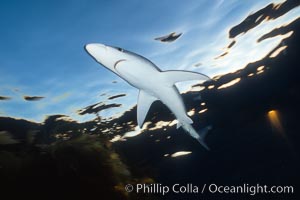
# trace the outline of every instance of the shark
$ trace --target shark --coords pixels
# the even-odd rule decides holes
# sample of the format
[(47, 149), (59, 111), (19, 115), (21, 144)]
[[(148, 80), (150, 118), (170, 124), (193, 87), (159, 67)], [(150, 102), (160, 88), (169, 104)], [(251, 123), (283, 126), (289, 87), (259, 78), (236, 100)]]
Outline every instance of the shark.
[(207, 76), (200, 73), (190, 71), (178, 70), (173, 70), (163, 71), (148, 59), (136, 53), (134, 53), (119, 47), (110, 46), (98, 43), (93, 43), (89, 44), (86, 44), (84, 48), (91, 57), (97, 62), (114, 73), (134, 87), (139, 89), (137, 108), (137, 122), (139, 127), (142, 128), (144, 122), (152, 103), (158, 100), (168, 107), (168, 108), (175, 116), (177, 120), (177, 129), (181, 127), (192, 137), (196, 139), (204, 148), (209, 149), (204, 140), (207, 133), (211, 128), (211, 126), (206, 127), (198, 132), (192, 126), (193, 121), (187, 114), (183, 100), (175, 83), (179, 82), (195, 80), (203, 81), (212, 80)]

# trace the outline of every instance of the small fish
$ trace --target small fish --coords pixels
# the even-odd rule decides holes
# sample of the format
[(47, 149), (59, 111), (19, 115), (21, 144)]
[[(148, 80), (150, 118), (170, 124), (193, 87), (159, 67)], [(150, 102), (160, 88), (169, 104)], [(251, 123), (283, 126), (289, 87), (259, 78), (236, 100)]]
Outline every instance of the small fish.
[(46, 97), (38, 96), (24, 96), (24, 98), (23, 96), (24, 100), (29, 101), (37, 101), (42, 99)]
[(0, 96), (0, 100), (10, 100), (12, 98), (10, 97), (4, 96)]
[(155, 38), (154, 40), (158, 40), (162, 42), (172, 42), (179, 38), (182, 34), (182, 33), (175, 34), (177, 33), (175, 32), (173, 32), (167, 35)]

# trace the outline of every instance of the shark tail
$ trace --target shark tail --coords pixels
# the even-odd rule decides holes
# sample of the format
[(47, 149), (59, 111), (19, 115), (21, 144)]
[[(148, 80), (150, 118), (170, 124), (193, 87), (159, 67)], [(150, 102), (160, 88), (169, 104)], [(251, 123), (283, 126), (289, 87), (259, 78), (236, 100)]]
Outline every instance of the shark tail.
[(197, 140), (205, 149), (210, 150), (210, 149), (206, 144), (204, 141), (205, 138), (208, 133), (212, 128), (212, 126), (210, 125), (208, 126), (207, 126), (199, 131), (198, 130), (199, 137), (195, 139), (197, 139)]

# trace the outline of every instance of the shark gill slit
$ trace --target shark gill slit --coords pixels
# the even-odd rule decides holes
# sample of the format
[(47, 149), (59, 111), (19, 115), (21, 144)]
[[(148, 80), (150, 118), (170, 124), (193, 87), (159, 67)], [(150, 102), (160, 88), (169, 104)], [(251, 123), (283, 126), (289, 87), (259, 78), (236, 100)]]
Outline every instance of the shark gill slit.
[(126, 59), (120, 59), (122, 60), (118, 60), (114, 65), (114, 69), (116, 69), (117, 64), (118, 64), (123, 61), (126, 61)]

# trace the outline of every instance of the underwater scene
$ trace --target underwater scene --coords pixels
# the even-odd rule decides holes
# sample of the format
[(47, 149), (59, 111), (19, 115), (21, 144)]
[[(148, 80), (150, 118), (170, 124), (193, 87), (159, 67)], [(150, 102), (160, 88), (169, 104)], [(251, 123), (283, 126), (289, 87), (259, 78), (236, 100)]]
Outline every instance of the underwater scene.
[(0, 199), (9, 199), (133, 199), (295, 199), (299, 193), (300, 167), (300, 128), (297, 115), (300, 111), (300, 44), (300, 0), (294, 0), (229, 0), (145, 1), (129, 0), (97, 1), (93, 0), (35, 1), (0, 1), (1, 46), (0, 52)]

